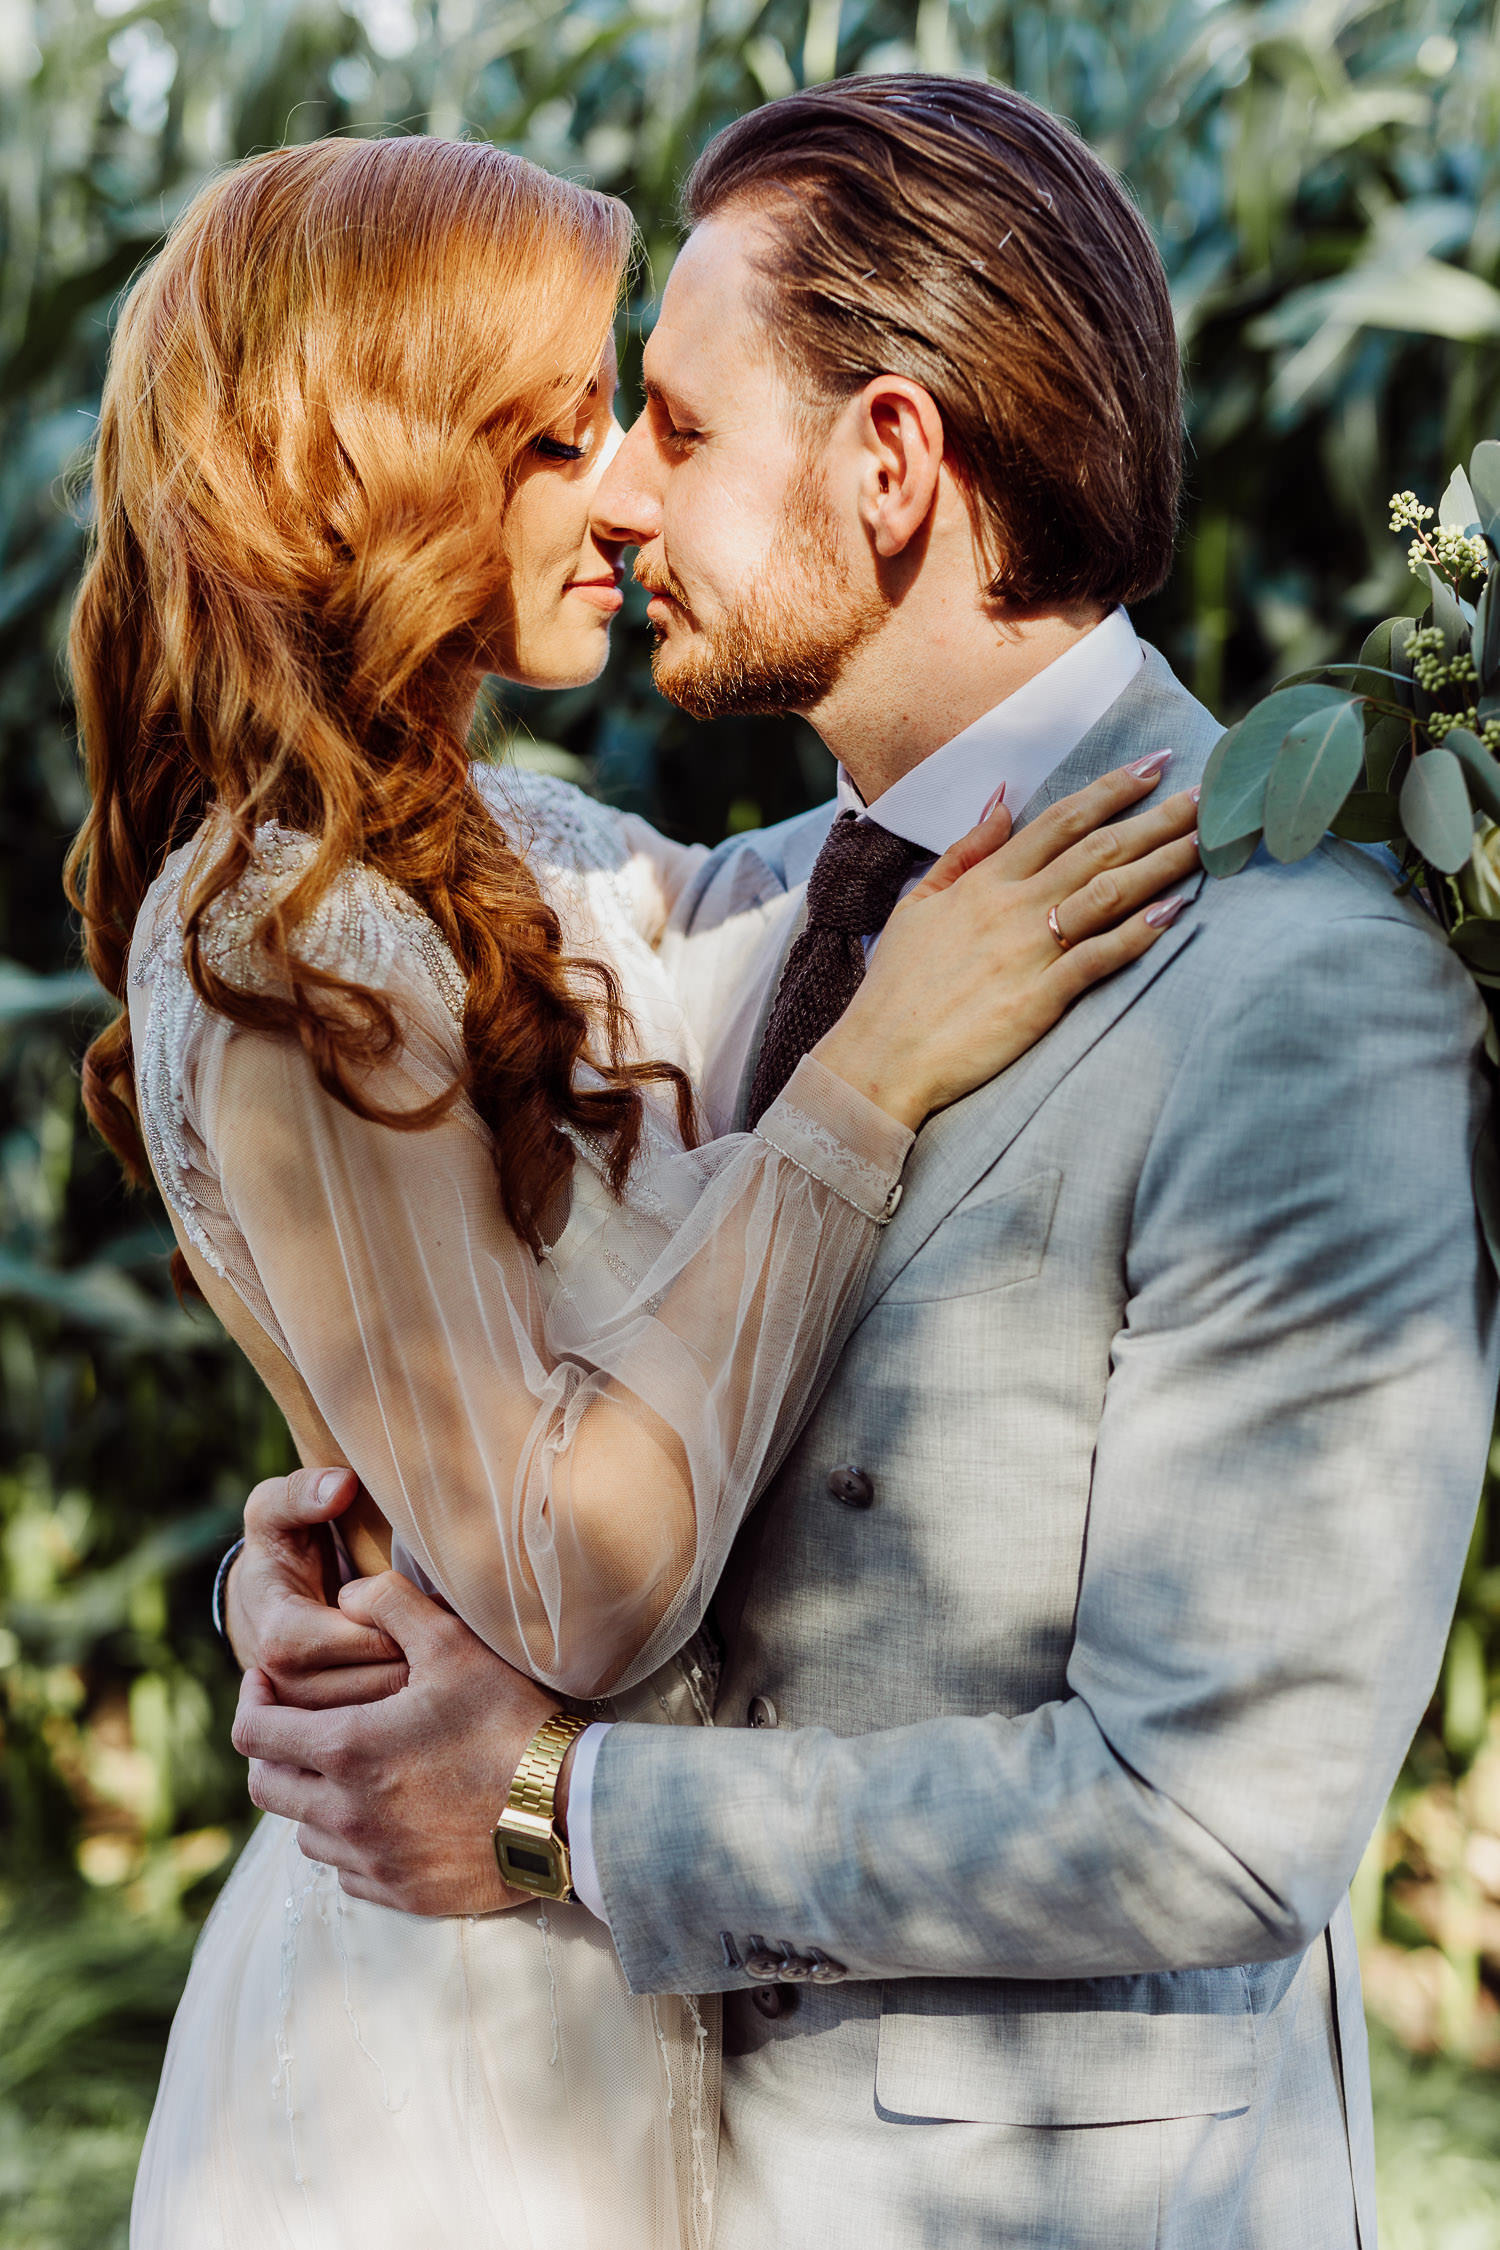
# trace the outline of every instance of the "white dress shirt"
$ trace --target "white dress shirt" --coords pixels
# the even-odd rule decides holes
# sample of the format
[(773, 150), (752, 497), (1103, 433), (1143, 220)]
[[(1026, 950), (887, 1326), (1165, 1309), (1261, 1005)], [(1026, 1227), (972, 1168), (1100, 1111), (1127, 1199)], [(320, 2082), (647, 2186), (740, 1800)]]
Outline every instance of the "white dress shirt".
[[(920, 881), (929, 864), (973, 828), (1002, 784), (1011, 814), (1019, 815), (1028, 801), (1120, 696), (1144, 660), (1144, 652), (1125, 611), (1119, 607), (1057, 659), (866, 805), (841, 765), (837, 774), (838, 809), (854, 810), (922, 849), (928, 860), (914, 870), (906, 889)], [(609, 1723), (589, 1725), (574, 1748), (569, 1788), (568, 1830), (573, 1882), (578, 1898), (600, 1919), (607, 1921), (592, 1840), (592, 1789), (595, 1767)], [(867, 955), (877, 940), (866, 940)]]

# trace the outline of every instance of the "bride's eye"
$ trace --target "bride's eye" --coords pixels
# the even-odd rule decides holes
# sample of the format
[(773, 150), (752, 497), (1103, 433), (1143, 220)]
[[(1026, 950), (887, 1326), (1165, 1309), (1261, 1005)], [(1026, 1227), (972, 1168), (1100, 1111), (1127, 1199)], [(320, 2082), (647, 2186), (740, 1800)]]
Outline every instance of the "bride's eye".
[(570, 444), (551, 436), (541, 435), (531, 440), (531, 449), (543, 459), (561, 462), (575, 462), (583, 458), (586, 449), (582, 446)]

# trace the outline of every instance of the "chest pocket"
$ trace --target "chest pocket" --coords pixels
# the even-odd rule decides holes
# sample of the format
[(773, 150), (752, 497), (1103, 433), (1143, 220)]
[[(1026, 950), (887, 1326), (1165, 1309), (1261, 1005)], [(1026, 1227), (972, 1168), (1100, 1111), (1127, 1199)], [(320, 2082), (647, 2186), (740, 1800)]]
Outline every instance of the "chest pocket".
[(969, 1296), (1010, 1287), (1035, 1277), (1043, 1265), (1062, 1180), (1061, 1170), (1047, 1167), (1015, 1182), (986, 1179), (961, 1202), (888, 1286), (880, 1301), (884, 1304), (927, 1302)]

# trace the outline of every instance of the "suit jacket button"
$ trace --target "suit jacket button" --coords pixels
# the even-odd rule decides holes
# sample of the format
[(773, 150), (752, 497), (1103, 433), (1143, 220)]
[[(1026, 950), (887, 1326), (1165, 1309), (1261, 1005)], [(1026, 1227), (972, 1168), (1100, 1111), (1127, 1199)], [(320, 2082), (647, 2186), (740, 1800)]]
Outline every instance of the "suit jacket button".
[(769, 1697), (757, 1695), (750, 1700), (747, 1714), (749, 1727), (754, 1729), (765, 1728), (775, 1728), (779, 1725), (776, 1707)]
[(874, 1503), (874, 1481), (863, 1468), (849, 1463), (835, 1468), (828, 1476), (827, 1488), (831, 1495), (842, 1504), (855, 1510), (866, 1510)]
[(795, 2001), (795, 1992), (775, 1984), (754, 1987), (750, 1995), (753, 2004), (765, 2019), (774, 2020), (789, 2012)]

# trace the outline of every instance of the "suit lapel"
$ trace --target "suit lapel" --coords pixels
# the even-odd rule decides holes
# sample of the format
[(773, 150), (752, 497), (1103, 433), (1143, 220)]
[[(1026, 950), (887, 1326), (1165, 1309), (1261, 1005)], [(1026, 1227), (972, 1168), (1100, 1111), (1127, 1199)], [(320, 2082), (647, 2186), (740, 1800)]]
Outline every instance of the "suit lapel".
[(904, 1174), (904, 1198), (879, 1244), (858, 1317), (866, 1313), (959, 1202), (1001, 1160), (1018, 1135), (1059, 1084), (1191, 942), (1196, 932), (1189, 910), (1140, 960), (1085, 995), (1051, 1032), (996, 1079), (933, 1119), (920, 1133)]
[[(1085, 995), (1048, 1035), (995, 1079), (924, 1126), (907, 1165), (902, 1203), (880, 1243), (858, 1316), (861, 1320), (953, 1208), (999, 1162), (1028, 1121), (1074, 1067), (1190, 944), (1196, 931), (1192, 905), (1205, 881), (1201, 870), (1179, 887), (1190, 902), (1179, 919), (1145, 956)], [(1178, 754), (1165, 788), (1179, 788), (1194, 782), (1223, 728), (1183, 689), (1157, 652), (1147, 647), (1145, 663), (1131, 684), (1028, 802), (1016, 824), (1021, 828), (1056, 801), (1134, 758), (1168, 746)]]

